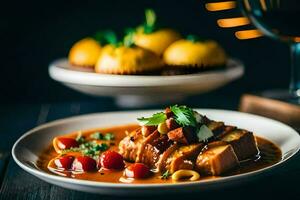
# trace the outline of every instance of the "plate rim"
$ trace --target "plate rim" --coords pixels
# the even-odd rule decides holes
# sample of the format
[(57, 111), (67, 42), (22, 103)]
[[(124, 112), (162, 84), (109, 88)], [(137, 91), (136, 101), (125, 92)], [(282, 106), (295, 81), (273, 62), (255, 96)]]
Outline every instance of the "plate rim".
[(146, 87), (169, 86), (181, 84), (189, 84), (194, 83), (200, 79), (207, 76), (218, 75), (222, 75), (227, 78), (224, 80), (226, 83), (241, 77), (244, 73), (244, 65), (239, 59), (233, 58), (228, 59), (227, 65), (233, 65), (233, 67), (221, 70), (216, 70), (197, 73), (192, 74), (176, 75), (168, 76), (146, 75), (126, 75), (104, 74), (100, 74), (93, 72), (88, 72), (70, 69), (58, 66), (59, 64), (63, 63), (67, 63), (67, 58), (62, 58), (55, 60), (49, 64), (48, 71), (51, 78), (59, 82), (82, 85), (89, 86), (95, 86), (118, 87)]
[[(300, 145), (295, 150), (293, 153), (288, 156), (277, 163), (267, 167), (258, 170), (236, 175), (218, 178), (219, 179), (209, 179), (197, 182), (168, 183), (162, 183), (140, 184), (116, 183), (102, 182), (67, 178), (69, 177), (63, 177), (48, 173), (41, 170), (35, 169), (28, 166), (18, 159), (16, 153), (16, 149), (23, 139), (36, 132), (42, 129), (61, 124), (82, 118), (85, 118), (99, 115), (124, 113), (147, 112), (155, 112), (159, 110), (150, 109), (148, 110), (141, 110), (121, 111), (103, 112), (86, 114), (80, 115), (59, 119), (37, 126), (30, 130), (25, 132), (14, 144), (11, 151), (13, 159), (19, 167), (33, 175), (47, 182), (50, 182), (46, 179), (53, 181), (59, 181), (65, 183), (76, 185), (86, 186), (90, 186), (98, 188), (134, 188), (132, 189), (140, 188), (144, 189), (149, 188), (160, 188), (164, 187), (171, 188), (184, 187), (202, 186), (200, 185), (219, 184), (225, 182), (229, 180), (233, 181), (241, 179), (249, 176), (253, 177), (276, 168), (279, 166), (284, 164), (298, 153), (300, 149)], [(240, 114), (252, 117), (256, 117), (260, 118), (264, 120), (269, 120), (270, 122), (279, 124), (284, 127), (290, 129), (291, 133), (297, 136), (299, 144), (300, 144), (300, 135), (291, 127), (283, 123), (276, 120), (261, 116), (253, 114), (230, 110), (218, 109), (194, 108), (195, 110), (208, 111), (217, 112), (215, 111), (223, 112)]]

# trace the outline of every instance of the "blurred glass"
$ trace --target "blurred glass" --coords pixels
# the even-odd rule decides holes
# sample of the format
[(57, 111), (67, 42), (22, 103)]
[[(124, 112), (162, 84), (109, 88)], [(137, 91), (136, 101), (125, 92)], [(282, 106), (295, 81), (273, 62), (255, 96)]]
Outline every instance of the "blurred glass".
[[(266, 35), (277, 40), (284, 42), (290, 45), (291, 53), (291, 77), (289, 90), (283, 91), (269, 91), (264, 94), (269, 97), (286, 101), (298, 104), (300, 104), (300, 0), (238, 0), (238, 5), (242, 10), (244, 15), (246, 15), (255, 26)], [(270, 74), (265, 74), (266, 79), (271, 78), (272, 74), (270, 70)]]

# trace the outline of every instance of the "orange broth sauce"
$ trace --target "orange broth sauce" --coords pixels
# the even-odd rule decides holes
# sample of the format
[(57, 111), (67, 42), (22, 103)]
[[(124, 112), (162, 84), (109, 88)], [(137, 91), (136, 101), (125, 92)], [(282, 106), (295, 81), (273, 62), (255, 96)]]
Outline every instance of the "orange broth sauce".
[[(60, 155), (56, 153), (52, 145), (41, 154), (37, 162), (37, 167), (48, 173), (71, 178), (78, 179), (102, 182), (121, 183), (135, 183), (133, 184), (142, 183), (169, 183), (173, 182), (171, 178), (167, 179), (161, 179), (161, 173), (154, 173), (148, 178), (140, 180), (128, 179), (123, 174), (123, 170), (118, 171), (112, 170), (107, 170), (101, 169), (98, 171), (92, 172), (74, 173), (70, 171), (63, 171), (56, 170), (54, 164), (48, 166), (48, 164), (51, 160)], [(242, 162), (241, 162), (239, 167), (232, 170), (226, 173), (221, 176), (202, 176), (198, 181), (223, 177), (239, 174), (245, 173), (261, 169), (272, 165), (278, 162), (282, 159), (282, 154), (280, 149), (276, 145), (269, 141), (260, 137), (256, 137), (258, 146), (260, 153), (260, 155), (254, 159)], [(96, 132), (107, 133), (112, 133), (115, 135), (115, 139), (109, 143), (112, 145), (108, 148), (111, 150), (118, 151), (118, 145), (121, 140), (126, 136), (126, 131), (130, 132), (133, 131), (140, 126), (132, 123), (131, 125), (117, 126), (109, 128), (102, 128), (87, 130), (82, 131), (82, 135), (88, 138), (88, 136)], [(76, 138), (79, 131), (72, 133), (64, 135), (64, 136)], [(126, 166), (130, 165), (131, 163), (126, 162)], [(76, 152), (78, 154), (82, 153)]]

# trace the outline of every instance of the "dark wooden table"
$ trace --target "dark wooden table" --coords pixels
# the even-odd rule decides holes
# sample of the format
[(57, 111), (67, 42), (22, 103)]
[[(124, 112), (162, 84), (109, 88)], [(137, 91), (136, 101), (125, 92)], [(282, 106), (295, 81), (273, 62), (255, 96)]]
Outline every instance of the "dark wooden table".
[[(114, 105), (113, 100), (104, 98), (89, 102), (71, 102), (55, 104), (50, 104), (34, 105), (30, 104), (26, 105), (0, 105), (0, 152), (6, 152), (7, 159), (0, 161), (0, 168), (2, 168), (0, 172), (0, 199), (52, 199), (56, 200), (61, 199), (132, 199), (151, 199), (155, 198), (162, 199), (215, 199), (219, 198), (232, 199), (266, 199), (273, 198), (300, 199), (300, 155), (298, 154), (284, 165), (268, 173), (264, 176), (256, 178), (250, 181), (245, 180), (245, 183), (240, 184), (208, 191), (199, 191), (199, 193), (189, 193), (185, 195), (177, 195), (175, 190), (174, 195), (170, 196), (151, 197), (151, 196), (134, 198), (130, 197), (124, 197), (104, 196), (69, 190), (49, 184), (31, 175), (19, 168), (13, 160), (10, 154), (11, 148), (14, 142), (26, 131), (40, 124), (57, 119), (86, 113), (122, 110)], [(194, 97), (187, 100), (183, 103), (195, 107), (231, 109), (237, 109), (239, 98), (238, 96), (207, 95), (199, 97)], [(157, 106), (153, 108), (161, 108)]]

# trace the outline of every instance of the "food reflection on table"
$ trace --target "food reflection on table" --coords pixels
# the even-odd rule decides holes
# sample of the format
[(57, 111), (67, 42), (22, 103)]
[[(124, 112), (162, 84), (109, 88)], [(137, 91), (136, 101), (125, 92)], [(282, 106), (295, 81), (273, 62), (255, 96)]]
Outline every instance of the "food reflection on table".
[(215, 179), (253, 171), (273, 165), (281, 160), (281, 150), (273, 143), (263, 138), (255, 136), (252, 132), (234, 126), (226, 125), (222, 122), (213, 120), (202, 114), (186, 106), (175, 105), (166, 108), (164, 112), (156, 113), (149, 117), (138, 118), (139, 124), (122, 125), (113, 127), (79, 131), (53, 138), (53, 144), (40, 155), (37, 166), (46, 172), (71, 178), (103, 182), (122, 183), (150, 183), (171, 183), (192, 181), (201, 181), (209, 179)]

